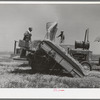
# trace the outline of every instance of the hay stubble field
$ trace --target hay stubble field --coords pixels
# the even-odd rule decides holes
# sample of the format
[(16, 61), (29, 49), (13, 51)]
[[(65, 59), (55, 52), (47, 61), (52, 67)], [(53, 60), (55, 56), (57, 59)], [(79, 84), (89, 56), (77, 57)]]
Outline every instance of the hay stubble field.
[(83, 78), (73, 78), (65, 76), (51, 75), (39, 73), (33, 73), (30, 66), (28, 66), (27, 62), (17, 61), (15, 61), (8, 57), (9, 56), (0, 55), (0, 88), (100, 88), (100, 72), (98, 71), (92, 71), (88, 73), (88, 75)]

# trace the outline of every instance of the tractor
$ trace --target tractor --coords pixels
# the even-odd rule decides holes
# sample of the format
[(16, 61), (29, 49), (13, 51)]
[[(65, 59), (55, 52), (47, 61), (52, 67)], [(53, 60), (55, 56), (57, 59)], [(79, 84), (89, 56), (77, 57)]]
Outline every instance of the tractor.
[(89, 38), (89, 30), (88, 28), (85, 32), (85, 34), (84, 41), (75, 41), (75, 45), (74, 49), (68, 48), (68, 52), (71, 56), (82, 64), (85, 70), (87, 70), (91, 71), (92, 70), (91, 61), (92, 55), (92, 51), (89, 50), (90, 45)]

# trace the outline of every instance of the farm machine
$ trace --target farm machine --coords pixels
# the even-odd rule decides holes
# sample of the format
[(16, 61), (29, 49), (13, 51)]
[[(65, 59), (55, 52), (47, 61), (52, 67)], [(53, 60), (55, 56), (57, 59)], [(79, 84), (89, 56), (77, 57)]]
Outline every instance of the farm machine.
[[(31, 67), (32, 71), (43, 73), (47, 73), (48, 72), (50, 74), (54, 72), (55, 73), (64, 73), (68, 74), (73, 77), (84, 77), (86, 74), (86, 70), (91, 70), (91, 66), (90, 62), (91, 54), (92, 53), (89, 49), (90, 44), (88, 40), (88, 32), (86, 32), (85, 35), (84, 41), (78, 42), (79, 41), (75, 41), (75, 49), (72, 49), (68, 48), (68, 52), (62, 47), (47, 39), (42, 40), (38, 40), (30, 41), (32, 42), (28, 45), (24, 40), (20, 40), (19, 43), (19, 47), (21, 48), (16, 48), (16, 44), (17, 42), (15, 41), (14, 51), (15, 55), (19, 54), (19, 58), (13, 57), (13, 59), (21, 60), (23, 59), (27, 59), (29, 64)], [(25, 58), (20, 58), (20, 53), (22, 49), (26, 50), (27, 52), (27, 54)], [(51, 31), (54, 27), (56, 26), (52, 26)], [(26, 47), (30, 45), (30, 47), (28, 48)], [(87, 42), (86, 40), (87, 37)], [(52, 30), (51, 32), (53, 32)]]
[(83, 66), (85, 70), (92, 70), (91, 61), (92, 53), (93, 52), (89, 50), (90, 45), (89, 40), (89, 29), (87, 29), (85, 33), (84, 41), (75, 41), (75, 48), (73, 49), (69, 49), (68, 53), (75, 59), (78, 61), (79, 61), (79, 64), (80, 62)]
[[(32, 49), (34, 50), (30, 49), (28, 49), (30, 50), (26, 49), (28, 53), (27, 54), (26, 59), (28, 60), (29, 64), (31, 67), (33, 72), (46, 73), (52, 74), (53, 73), (58, 74), (63, 73), (61, 74), (66, 74), (73, 77), (81, 77), (85, 76), (85, 74), (84, 69), (83, 69), (81, 64), (68, 54), (63, 50), (62, 50), (63, 48), (55, 44), (48, 40), (41, 40), (43, 41), (38, 40), (34, 40), (33, 43), (34, 46), (35, 44), (35, 49), (37, 50)], [(20, 45), (21, 49), (25, 49), (24, 40), (22, 45), (22, 40)], [(22, 60), (24, 58), (17, 58), (15, 57), (12, 59), (16, 60), (14, 59), (18, 60)]]

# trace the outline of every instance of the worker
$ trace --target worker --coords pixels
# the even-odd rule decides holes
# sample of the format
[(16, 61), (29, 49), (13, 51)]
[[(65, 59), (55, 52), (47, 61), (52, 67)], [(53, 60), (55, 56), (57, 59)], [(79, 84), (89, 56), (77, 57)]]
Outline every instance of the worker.
[(32, 29), (33, 28), (29, 27), (28, 31), (25, 32), (24, 35), (23, 41), (24, 40), (27, 42), (31, 41), (31, 38), (32, 34), (31, 33)]
[(60, 37), (60, 43), (64, 43), (65, 38), (64, 33), (64, 31), (61, 31), (61, 33), (58, 37), (57, 35), (57, 38)]
[[(24, 36), (23, 40), (25, 41), (25, 46), (26, 44), (25, 48), (29, 49), (29, 43), (31, 42), (31, 38), (32, 34), (31, 35), (32, 29), (32, 27), (29, 27), (27, 31), (24, 33)], [(22, 58), (26, 57), (26, 49), (24, 49), (22, 48), (20, 56)]]

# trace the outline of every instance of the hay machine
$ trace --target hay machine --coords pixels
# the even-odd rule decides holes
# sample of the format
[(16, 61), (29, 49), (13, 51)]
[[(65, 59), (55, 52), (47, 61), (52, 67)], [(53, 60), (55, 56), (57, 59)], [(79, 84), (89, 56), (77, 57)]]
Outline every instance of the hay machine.
[[(26, 59), (28, 60), (30, 67), (31, 65), (32, 71), (34, 71), (42, 73), (48, 72), (50, 75), (53, 71), (55, 74), (55, 72), (59, 73), (63, 73), (63, 72), (68, 74), (73, 77), (84, 77), (86, 73), (85, 74), (85, 70), (91, 70), (91, 66), (90, 62), (91, 54), (92, 53), (89, 49), (90, 44), (88, 40), (88, 35), (86, 31), (84, 41), (81, 42), (75, 41), (75, 49), (66, 48), (68, 49), (67, 51), (69, 52), (66, 52), (64, 48), (61, 47), (63, 46), (58, 45), (51, 41), (47, 39), (41, 40), (35, 40), (30, 43), (30, 47), (28, 50), (27, 47), (29, 47), (29, 43), (28, 45), (24, 40), (19, 40), (19, 47), (21, 48), (16, 48), (16, 43), (17, 43), (15, 40), (14, 51), (14, 55), (19, 55), (19, 58), (13, 57), (13, 59), (21, 60)], [(21, 59), (20, 54), (22, 49), (26, 50), (27, 51), (26, 55), (27, 54), (24, 58), (22, 57)], [(77, 48), (81, 48), (82, 49), (77, 49)], [(87, 36), (87, 40), (86, 42), (86, 38)], [(53, 28), (56, 26), (51, 27)]]

